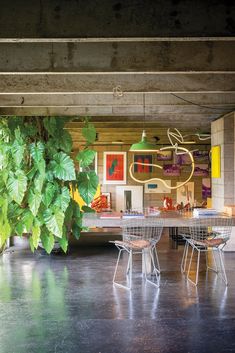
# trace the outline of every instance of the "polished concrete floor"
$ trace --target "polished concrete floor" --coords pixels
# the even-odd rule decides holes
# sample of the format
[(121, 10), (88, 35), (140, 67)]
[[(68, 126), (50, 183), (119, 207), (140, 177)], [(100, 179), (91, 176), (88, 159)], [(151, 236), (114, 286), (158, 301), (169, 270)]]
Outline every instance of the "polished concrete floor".
[(176, 249), (171, 248), (167, 234), (165, 234), (159, 244), (159, 256), (162, 269), (161, 284), (159, 289), (145, 283), (139, 275), (141, 264), (140, 258), (136, 259), (133, 291), (129, 292), (112, 286), (112, 279), (117, 253), (112, 244), (105, 246), (71, 249), (69, 255), (53, 254), (49, 256), (39, 251), (33, 254), (26, 250), (11, 250), (0, 257), (0, 353), (121, 353), (196, 352), (209, 353), (235, 352), (235, 253), (225, 253), (225, 263), (230, 284), (227, 289), (219, 277), (212, 273), (207, 275), (201, 270), (198, 288), (187, 282), (179, 269), (183, 246)]

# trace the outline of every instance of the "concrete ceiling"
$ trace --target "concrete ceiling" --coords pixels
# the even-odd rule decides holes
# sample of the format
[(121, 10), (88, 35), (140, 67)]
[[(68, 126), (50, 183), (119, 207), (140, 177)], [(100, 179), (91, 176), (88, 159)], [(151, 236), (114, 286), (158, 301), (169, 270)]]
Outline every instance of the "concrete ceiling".
[[(120, 1), (106, 1), (106, 14), (102, 9), (101, 13), (86, 22), (78, 10), (82, 6), (80, 1), (72, 0), (68, 2), (49, 1), (25, 2), (25, 12), (19, 7), (20, 2), (16, 1), (14, 7), (9, 2), (5, 2), (0, 14), (0, 115), (48, 115), (59, 116), (63, 115), (80, 116), (89, 115), (99, 125), (114, 127), (122, 125), (128, 127), (141, 127), (144, 119), (147, 127), (157, 126), (178, 127), (201, 131), (208, 131), (211, 122), (226, 113), (235, 110), (235, 25), (232, 20), (235, 7), (232, 2), (213, 2), (213, 13), (208, 1), (198, 1), (196, 7), (189, 1), (165, 1), (160, 15), (166, 14), (167, 18), (159, 17), (160, 6), (152, 2), (151, 12), (142, 6), (140, 2)], [(93, 9), (98, 13), (98, 2), (88, 1), (84, 9), (85, 14)], [(17, 19), (12, 28), (11, 21), (13, 12)], [(131, 20), (129, 31), (125, 30), (126, 21)], [(140, 20), (145, 13), (145, 26)], [(87, 22), (87, 36), (83, 33)], [(112, 23), (105, 22), (107, 16)], [(161, 22), (156, 25), (154, 18)], [(74, 23), (74, 13), (78, 16)], [(31, 26), (27, 23), (30, 16)], [(196, 12), (202, 17), (195, 17)]]

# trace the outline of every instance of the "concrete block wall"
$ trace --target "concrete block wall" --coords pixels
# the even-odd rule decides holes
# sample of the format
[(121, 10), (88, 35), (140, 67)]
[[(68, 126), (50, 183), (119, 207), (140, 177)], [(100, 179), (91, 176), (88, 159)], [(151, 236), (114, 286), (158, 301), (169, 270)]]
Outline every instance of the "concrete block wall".
[[(235, 204), (235, 146), (235, 113), (231, 113), (213, 122), (211, 126), (212, 140), (211, 138), (212, 146), (219, 145), (221, 146), (221, 178), (212, 178), (212, 193), (213, 207), (219, 210), (219, 211), (223, 211), (224, 205)], [(224, 249), (224, 251), (235, 251), (235, 227), (233, 227), (231, 237)]]
[(235, 137), (234, 130), (235, 126), (234, 121), (234, 113), (230, 113), (223, 117), (213, 122), (212, 121), (211, 129), (212, 137), (211, 142), (213, 146), (219, 145), (221, 148), (221, 178), (212, 178), (212, 191), (213, 207), (222, 212), (224, 205), (234, 204), (235, 200), (234, 190), (235, 164), (234, 156), (235, 146)]

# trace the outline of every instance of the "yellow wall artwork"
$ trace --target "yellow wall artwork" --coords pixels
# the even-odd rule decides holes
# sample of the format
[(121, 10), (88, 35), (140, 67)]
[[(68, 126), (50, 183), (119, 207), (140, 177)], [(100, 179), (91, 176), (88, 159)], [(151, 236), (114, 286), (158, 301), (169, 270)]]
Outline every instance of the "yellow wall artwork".
[(215, 146), (212, 146), (211, 153), (211, 158), (212, 172), (211, 174), (212, 178), (220, 178), (221, 176), (221, 149), (219, 145)]

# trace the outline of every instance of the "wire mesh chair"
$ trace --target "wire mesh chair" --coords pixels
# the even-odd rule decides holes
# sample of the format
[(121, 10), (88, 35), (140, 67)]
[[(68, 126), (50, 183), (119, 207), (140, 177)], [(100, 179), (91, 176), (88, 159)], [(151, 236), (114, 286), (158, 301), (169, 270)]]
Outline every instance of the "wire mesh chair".
[[(122, 241), (113, 241), (119, 251), (113, 278), (113, 284), (117, 285), (126, 289), (132, 289), (132, 284), (133, 254), (142, 254), (144, 274), (146, 281), (158, 287), (160, 282), (160, 269), (156, 246), (161, 237), (163, 228), (163, 221), (158, 219), (155, 217), (148, 217), (139, 219), (137, 218), (123, 220), (122, 233)], [(126, 277), (127, 285), (121, 283), (116, 281), (116, 278), (119, 266), (121, 254), (125, 251), (128, 255), (128, 259), (126, 271)], [(150, 262), (151, 269), (149, 272), (149, 260)], [(157, 279), (154, 281), (153, 275)]]
[(181, 272), (184, 273), (186, 272), (186, 268), (188, 255), (189, 243), (188, 241), (191, 237), (190, 232), (190, 228), (188, 227), (179, 227), (178, 230), (178, 235), (180, 235), (183, 239), (185, 242), (182, 259), (181, 260)]
[[(219, 274), (227, 287), (228, 283), (223, 259), (223, 255), (222, 251), (230, 237), (232, 229), (232, 218), (224, 216), (223, 218), (219, 217), (201, 218), (195, 218), (190, 221), (190, 236), (187, 240), (192, 249), (189, 265), (187, 273), (187, 279), (196, 286), (198, 284), (198, 280), (200, 260), (201, 252), (206, 252), (206, 264), (207, 270), (211, 270)], [(195, 249), (197, 251), (196, 274), (195, 281), (190, 277), (190, 273), (192, 266), (192, 261)], [(209, 259), (208, 254), (210, 249), (214, 264), (214, 267), (209, 266)], [(217, 258), (216, 253), (219, 253)]]

